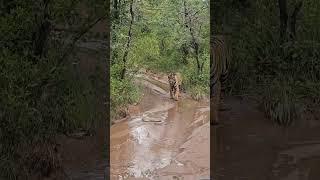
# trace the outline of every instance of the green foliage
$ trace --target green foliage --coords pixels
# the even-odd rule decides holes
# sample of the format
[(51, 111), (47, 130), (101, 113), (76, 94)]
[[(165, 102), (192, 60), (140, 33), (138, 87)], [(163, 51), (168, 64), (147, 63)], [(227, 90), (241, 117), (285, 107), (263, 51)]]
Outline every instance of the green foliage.
[(58, 74), (53, 74), (51, 78), (55, 79), (55, 81), (51, 81), (50, 85), (44, 86), (38, 85), (44, 75), (42, 71), (49, 71), (48, 67), (43, 64), (35, 65), (28, 58), (19, 56), (4, 49), (0, 58), (1, 70), (1, 87), (0, 91), (1, 107), (1, 121), (0, 132), (1, 146), (0, 150), (3, 157), (7, 160), (2, 163), (7, 163), (0, 167), (0, 171), (12, 177), (20, 173), (13, 171), (19, 161), (18, 154), (20, 144), (27, 144), (39, 138), (42, 139), (47, 139), (53, 136), (55, 131), (56, 133), (62, 125), (64, 102), (62, 98), (63, 90), (58, 86), (52, 85), (60, 82), (61, 78)]
[(1, 106), (0, 113), (0, 122), (1, 160), (0, 173), (12, 178), (18, 175), (23, 175), (24, 171), (16, 171), (21, 164), (18, 162), (24, 157), (20, 153), (21, 149), (20, 145), (32, 144), (35, 140), (49, 140), (59, 133), (71, 131), (78, 129), (88, 129), (92, 128), (96, 119), (96, 103), (97, 98), (93, 91), (93, 83), (87, 80), (80, 80), (72, 76), (67, 69), (62, 69), (51, 75), (49, 84), (41, 85), (42, 79), (50, 70), (48, 64), (41, 64), (34, 65), (28, 58), (19, 56), (4, 49), (0, 61), (1, 66), (0, 91)]
[(281, 126), (287, 126), (291, 125), (294, 121), (301, 119), (301, 116), (303, 111), (303, 107), (300, 103), (298, 98), (294, 92), (294, 89), (287, 83), (289, 82), (279, 81), (275, 81), (266, 90), (263, 102), (264, 104), (264, 112), (265, 110), (267, 116), (276, 123)]
[[(295, 114), (300, 113), (300, 107), (309, 104), (311, 99), (319, 99), (319, 94), (315, 93), (320, 81), (319, 70), (320, 59), (319, 46), (320, 38), (319, 23), (320, 13), (315, 11), (315, 7), (320, 7), (320, 2), (312, 0), (309, 1), (303, 1), (303, 7), (297, 18), (297, 35), (295, 41), (289, 40), (283, 43), (280, 41), (279, 32), (279, 26), (280, 22), (278, 12), (278, 4), (274, 2), (260, 1), (247, 1), (251, 6), (240, 8), (235, 4), (226, 12), (229, 18), (224, 25), (222, 31), (231, 33), (231, 41), (233, 52), (233, 56), (228, 87), (230, 93), (235, 94), (240, 94), (249, 93), (263, 96), (266, 113), (273, 119), (279, 122), (289, 122), (284, 124), (289, 125), (291, 120), (299, 119)], [(289, 11), (293, 9), (294, 3), (293, 1), (288, 4)], [(221, 6), (227, 7), (225, 3)]]
[[(131, 19), (131, 15), (129, 11), (130, 2), (123, 3), (117, 7), (112, 6), (113, 20), (112, 36), (111, 85), (112, 115), (116, 116), (120, 111), (124, 111), (128, 105), (139, 100), (139, 88), (133, 82), (133, 76), (140, 68), (149, 69), (155, 72), (181, 72), (184, 78), (183, 83), (188, 93), (190, 92), (195, 99), (200, 99), (208, 95), (209, 67), (209, 14), (208, 1), (196, 0), (197, 1), (186, 0), (186, 7), (190, 15), (193, 14), (189, 23), (189, 16), (185, 20), (183, 0), (176, 1), (170, 0), (158, 1), (148, 0), (146, 1), (134, 1), (133, 9), (134, 13), (134, 21), (132, 25), (129, 48), (127, 50), (127, 45), (129, 36), (129, 30)], [(200, 63), (203, 64), (203, 72), (197, 73), (196, 54), (192, 44), (193, 40), (197, 42), (199, 46), (198, 58)], [(126, 77), (121, 80), (121, 74), (124, 67), (126, 68)], [(124, 63), (124, 53), (128, 51), (127, 59)], [(192, 36), (190, 32), (190, 26), (192, 29)], [(185, 22), (189, 24), (187, 28)]]
[[(210, 79), (210, 74), (209, 63), (210, 62), (206, 61), (208, 63), (204, 65), (204, 70), (200, 75), (194, 67), (195, 63), (189, 65), (184, 67), (182, 70), (182, 74), (183, 78), (182, 85), (185, 90), (189, 93), (190, 93), (191, 97), (197, 100), (203, 99), (208, 97), (210, 89), (209, 83)], [(202, 57), (208, 59), (208, 54), (206, 54), (207, 56)]]
[[(69, 39), (78, 36), (77, 30), (85, 29), (95, 19), (104, 15), (105, 9), (101, 1), (95, 1), (93, 9), (87, 8), (87, 17), (83, 16), (79, 3), (89, 3), (94, 1), (69, 0), (65, 1), (38, 1), (20, 0), (6, 1), (1, 2), (0, 15), (0, 98), (0, 179), (27, 179), (30, 174), (41, 173), (49, 166), (53, 168), (58, 166), (54, 160), (57, 155), (54, 151), (54, 139), (57, 134), (73, 131), (79, 128), (88, 129), (93, 126), (96, 114), (96, 94), (92, 93), (95, 85), (87, 79), (79, 79), (73, 74), (74, 70), (67, 66), (72, 58), (72, 43)], [(45, 30), (46, 22), (46, 14), (50, 22), (51, 28)], [(71, 28), (65, 31), (52, 32), (62, 27)], [(47, 10), (43, 3), (49, 2)], [(38, 156), (36, 152), (43, 152)], [(44, 164), (36, 165), (40, 161)], [(37, 50), (40, 46), (41, 51)], [(32, 148), (35, 146), (40, 149)], [(68, 37), (69, 41), (64, 38)]]
[(64, 131), (71, 131), (80, 129), (83, 130), (90, 130), (94, 127), (98, 115), (96, 110), (97, 104), (97, 95), (96, 88), (97, 88), (91, 80), (84, 77), (83, 76), (80, 80), (75, 73), (71, 74), (71, 72), (64, 73), (65, 81), (65, 95), (63, 96), (65, 104), (65, 118), (66, 120), (64, 126)]
[(119, 118), (119, 114), (121, 114), (124, 116), (128, 115), (127, 114), (126, 109), (128, 104), (132, 104), (137, 102), (139, 101), (141, 96), (139, 88), (133, 84), (131, 80), (127, 79), (122, 80), (117, 78), (111, 77), (111, 83), (110, 85), (111, 89), (110, 93), (111, 101), (111, 115), (112, 119)]
[(130, 58), (131, 62), (133, 62), (137, 64), (145, 64), (145, 66), (153, 66), (156, 64), (157, 64), (161, 57), (160, 56), (160, 50), (158, 40), (156, 36), (152, 34), (148, 34), (148, 35), (143, 36), (140, 38), (135, 39), (132, 49), (130, 53)]

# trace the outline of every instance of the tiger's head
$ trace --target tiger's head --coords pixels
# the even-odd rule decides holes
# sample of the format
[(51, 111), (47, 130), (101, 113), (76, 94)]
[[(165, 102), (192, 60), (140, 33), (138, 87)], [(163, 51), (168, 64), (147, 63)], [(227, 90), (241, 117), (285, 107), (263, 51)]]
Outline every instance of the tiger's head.
[(174, 73), (169, 73), (168, 78), (169, 83), (171, 86), (175, 84), (176, 82), (175, 83), (176, 79), (175, 76), (177, 75)]

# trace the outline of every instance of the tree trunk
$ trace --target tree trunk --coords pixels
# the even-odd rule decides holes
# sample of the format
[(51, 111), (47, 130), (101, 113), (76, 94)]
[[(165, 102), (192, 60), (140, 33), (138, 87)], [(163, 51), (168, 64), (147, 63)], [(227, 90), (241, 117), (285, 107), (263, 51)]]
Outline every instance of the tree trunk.
[(280, 38), (281, 42), (282, 42), (286, 41), (287, 37), (286, 38), (287, 34), (287, 23), (288, 19), (287, 8), (287, 0), (278, 0), (280, 16)]
[(181, 45), (181, 49), (180, 47), (182, 54), (182, 58), (184, 59), (182, 59), (184, 64), (187, 65), (188, 63), (188, 62), (187, 58), (189, 53), (188, 46), (186, 43), (184, 43)]
[(290, 39), (294, 41), (296, 38), (296, 24), (297, 16), (300, 11), (302, 7), (303, 3), (302, 1), (299, 1), (295, 6), (294, 10), (291, 16), (290, 29)]
[[(112, 28), (115, 32), (116, 30), (116, 25), (119, 24), (120, 20), (120, 0), (113, 0), (113, 7), (112, 12), (113, 10), (112, 19)], [(112, 60), (118, 58), (118, 52), (114, 49), (112, 52)], [(117, 41), (117, 37), (116, 33), (112, 33), (112, 42), (116, 42)]]
[(187, 1), (183, 0), (184, 12), (184, 19), (185, 27), (188, 29), (192, 28), (190, 26), (189, 28), (190, 19), (188, 19), (188, 15), (189, 15), (187, 7), (186, 2)]
[(195, 51), (195, 57), (197, 65), (197, 71), (200, 75), (201, 71), (201, 65), (199, 59), (199, 44), (198, 44), (194, 35), (194, 32), (191, 25), (192, 24), (191, 17), (188, 12), (186, 4), (186, 1), (184, 0), (183, 3), (184, 7), (185, 23), (186, 28), (188, 28), (192, 39), (191, 38), (191, 43), (192, 47)]
[(43, 0), (43, 12), (40, 14), (38, 27), (35, 33), (34, 34), (34, 55), (39, 57), (46, 56), (47, 52), (46, 49), (51, 27), (51, 23), (49, 21), (49, 13), (48, 6), (50, 2), (50, 0)]
[(199, 44), (194, 40), (196, 39), (192, 40), (195, 42), (193, 42), (195, 51), (195, 56), (197, 64), (197, 68), (198, 74), (202, 73), (202, 69), (201, 64), (199, 58)]
[(214, 0), (210, 0), (210, 47), (212, 43), (212, 40), (211, 40), (214, 35), (213, 29), (214, 29), (216, 22), (215, 24), (216, 15), (215, 17), (214, 4)]
[(132, 36), (132, 27), (134, 19), (133, 4), (133, 0), (131, 0), (130, 3), (130, 11), (131, 19), (129, 27), (128, 36), (127, 44), (126, 45), (125, 50), (122, 61), (123, 61), (123, 68), (121, 74), (121, 79), (124, 79), (125, 78), (127, 62), (127, 58), (131, 42)]
[(113, 0), (113, 27), (115, 27), (115, 25), (119, 23), (120, 13), (119, 3), (118, 0)]

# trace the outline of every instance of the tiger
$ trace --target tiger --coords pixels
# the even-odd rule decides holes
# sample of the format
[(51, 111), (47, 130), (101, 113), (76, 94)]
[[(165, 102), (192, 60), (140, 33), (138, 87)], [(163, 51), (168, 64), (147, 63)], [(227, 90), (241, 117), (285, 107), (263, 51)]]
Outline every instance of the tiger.
[[(223, 103), (223, 97), (225, 89), (225, 83), (228, 77), (230, 67), (231, 55), (231, 50), (226, 41), (226, 37), (222, 35), (212, 36), (210, 59), (210, 97), (211, 107), (213, 107), (213, 118), (210, 118), (210, 124), (213, 125), (218, 125), (219, 123), (218, 111), (221, 110)], [(225, 106), (224, 108), (228, 109), (229, 107)]]
[(181, 96), (180, 91), (181, 93), (181, 88), (182, 78), (180, 73), (169, 73), (168, 78), (169, 85), (170, 97), (171, 98), (177, 101), (178, 101)]

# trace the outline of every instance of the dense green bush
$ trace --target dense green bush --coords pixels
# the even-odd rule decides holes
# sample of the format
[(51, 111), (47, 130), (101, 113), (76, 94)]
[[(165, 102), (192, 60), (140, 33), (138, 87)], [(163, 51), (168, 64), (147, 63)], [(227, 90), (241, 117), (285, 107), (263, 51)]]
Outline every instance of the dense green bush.
[(271, 82), (270, 87), (263, 92), (264, 93), (264, 97), (263, 101), (264, 105), (264, 110), (267, 116), (268, 117), (273, 121), (282, 126), (287, 126), (291, 125), (294, 121), (300, 120), (302, 115), (303, 110), (303, 106), (300, 105), (299, 99), (294, 92), (294, 86), (291, 84), (282, 80), (276, 80), (273, 82)]
[(127, 115), (126, 109), (128, 104), (132, 104), (138, 102), (141, 96), (140, 95), (140, 90), (132, 81), (125, 79), (123, 80), (112, 77), (111, 78), (111, 85), (110, 83), (111, 91), (111, 95), (110, 93), (111, 101), (111, 116), (113, 119), (118, 118), (122, 115), (122, 117)]
[(1, 54), (0, 61), (1, 66), (0, 71), (0, 97), (1, 101), (0, 116), (0, 137), (1, 147), (0, 145), (1, 157), (0, 172), (6, 176), (13, 177), (27, 172), (18, 171), (21, 160), (24, 156), (20, 153), (22, 147), (34, 144), (38, 141), (47, 141), (55, 137), (56, 133), (67, 133), (79, 129), (90, 130), (95, 124), (97, 112), (95, 108), (97, 99), (93, 91), (93, 84), (88, 80), (81, 81), (72, 75), (70, 69), (62, 69), (52, 74), (46, 84), (42, 84), (47, 74), (42, 72), (50, 72), (50, 67), (45, 64), (39, 63), (35, 65), (27, 56), (19, 56), (4, 49)]
[[(319, 7), (320, 3), (313, 0), (303, 2), (302, 12), (299, 14), (297, 22), (297, 35), (295, 40), (288, 40), (282, 44), (279, 35), (279, 23), (278, 4), (274, 2), (260, 1), (249, 1), (251, 6), (244, 9), (236, 7), (230, 8), (235, 10), (235, 14), (227, 13), (228, 22), (224, 31), (231, 30), (231, 44), (233, 51), (232, 68), (230, 72), (230, 79), (228, 82), (228, 89), (230, 94), (247, 94), (249, 93), (262, 96), (265, 101), (267, 115), (272, 111), (276, 114), (274, 119), (283, 119), (282, 122), (286, 121), (287, 116), (281, 116), (289, 113), (293, 119), (299, 119), (294, 116), (301, 111), (295, 107), (307, 105), (307, 101), (314, 99), (319, 99), (319, 93), (315, 93), (319, 86), (320, 78), (319, 74), (320, 62), (319, 44), (320, 40), (319, 21), (320, 14), (314, 10), (314, 7)], [(289, 2), (288, 8), (293, 8), (293, 2)], [(255, 14), (253, 17), (249, 14)]]
[(20, 174), (15, 170), (20, 159), (18, 152), (21, 144), (28, 144), (38, 139), (50, 139), (57, 131), (62, 130), (63, 115), (64, 109), (63, 93), (63, 88), (54, 85), (56, 82), (57, 84), (61, 81), (61, 77), (57, 74), (52, 75), (55, 80), (45, 86), (41, 86), (42, 79), (44, 75), (42, 71), (49, 71), (48, 67), (43, 64), (34, 65), (28, 57), (24, 56), (18, 56), (14, 53), (3, 49), (0, 59), (1, 69), (1, 83), (0, 92), (1, 106), (0, 113), (1, 113), (0, 140), (1, 144), (0, 149), (2, 157), (6, 159), (0, 167), (0, 171), (6, 175), (14, 176)]
[[(134, 21), (132, 21), (132, 15), (130, 12), (130, 2), (124, 3), (118, 7), (112, 6), (113, 20), (111, 49), (112, 47), (111, 64), (111, 108), (113, 116), (119, 114), (119, 110), (124, 112), (128, 105), (139, 100), (139, 88), (133, 82), (134, 74), (141, 68), (152, 70), (153, 72), (160, 73), (178, 72), (182, 73), (184, 89), (196, 99), (201, 99), (209, 94), (209, 13), (205, 10), (209, 10), (208, 1), (199, 0), (195, 1), (187, 0), (184, 7), (183, 1), (177, 1), (165, 0), (160, 2), (150, 1), (134, 1), (133, 10)], [(196, 63), (197, 57), (203, 68), (202, 72), (197, 72), (199, 71)], [(126, 76), (121, 78), (123, 67), (126, 71)], [(182, 12), (187, 14), (181, 16), (176, 16)], [(184, 12), (184, 8), (188, 9), (189, 14)]]
[[(74, 74), (81, 74), (76, 70), (69, 67), (71, 60), (76, 61), (70, 44), (70, 37), (74, 38), (76, 32), (59, 33), (60, 39), (56, 38), (55, 28), (59, 28), (61, 24), (68, 24), (68, 28), (82, 29), (87, 26), (88, 18), (83, 18), (75, 7), (79, 3), (88, 3), (84, 1), (26, 1), (22, 0), (10, 1), (1, 1), (0, 13), (0, 87), (0, 179), (28, 179), (29, 175), (39, 174), (44, 176), (53, 171), (59, 166), (58, 155), (55, 149), (55, 138), (58, 134), (71, 132), (80, 129), (89, 130), (95, 124), (97, 94), (93, 93), (93, 89), (97, 89), (95, 83), (87, 78), (80, 78)], [(95, 7), (93, 11), (89, 13), (92, 19), (99, 16), (103, 7), (100, 2), (95, 3), (100, 7)], [(49, 23), (54, 28), (46, 28)], [(67, 36), (69, 41), (65, 41)], [(48, 19), (44, 18), (49, 15)]]
[[(193, 99), (199, 100), (204, 98), (209, 97), (209, 92), (210, 88), (209, 84), (210, 72), (209, 68), (208, 61), (205, 61), (206, 65), (204, 65), (204, 71), (199, 74), (196, 69), (195, 67), (195, 63), (193, 63), (183, 67), (181, 73), (182, 71), (183, 82), (182, 80), (182, 85), (185, 90), (190, 94)], [(208, 59), (209, 57), (204, 55), (202, 58), (206, 58)]]

